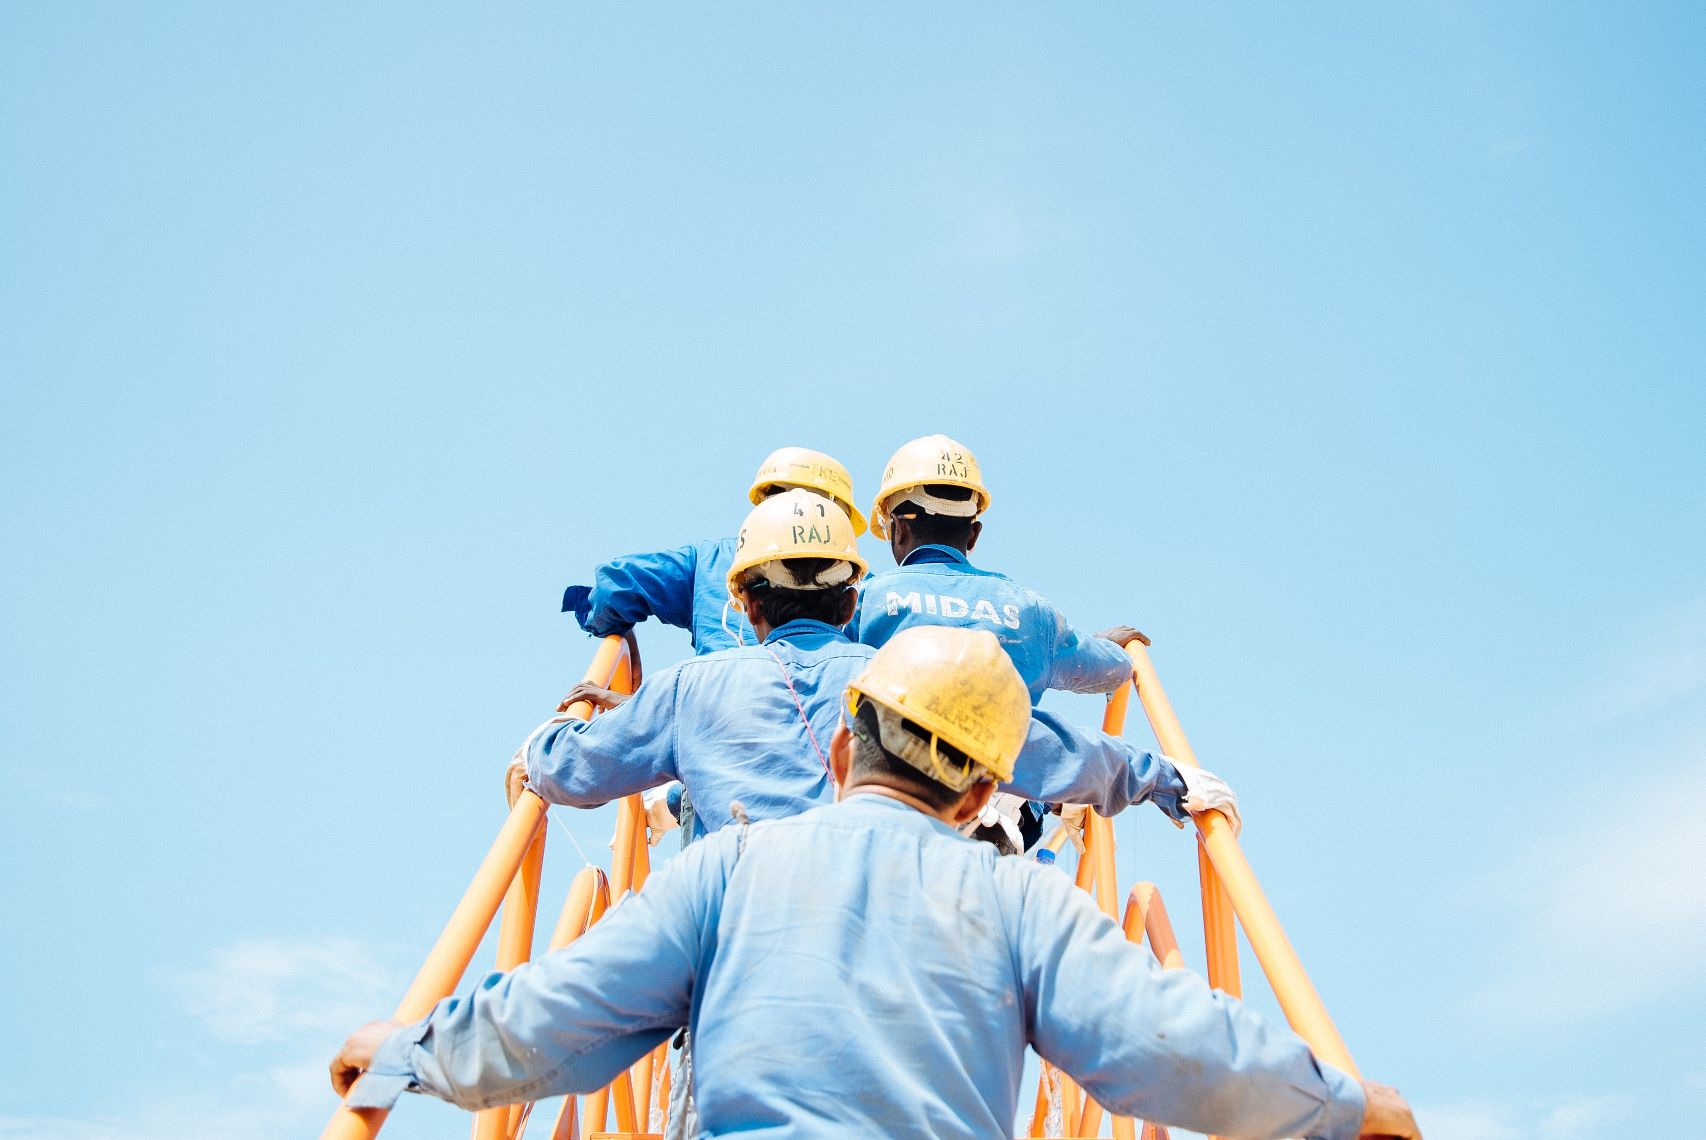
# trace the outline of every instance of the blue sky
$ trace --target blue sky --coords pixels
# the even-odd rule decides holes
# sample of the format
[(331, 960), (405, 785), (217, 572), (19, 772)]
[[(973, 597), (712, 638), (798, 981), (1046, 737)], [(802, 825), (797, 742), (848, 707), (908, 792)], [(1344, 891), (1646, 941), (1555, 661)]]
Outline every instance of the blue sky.
[[(894, 6), (890, 5), (173, 6), (14, 4), (0, 23), (0, 838), (10, 875), (0, 967), (12, 984), (0, 1136), (90, 1140), (309, 1135), (332, 1105), (320, 1068), (347, 1028), (390, 1009), (502, 817), (502, 766), (590, 652), (555, 601), (602, 556), (732, 531), (753, 466), (775, 445), (804, 443), (842, 456), (867, 497), (889, 452), (911, 436), (943, 430), (976, 450), (995, 495), (980, 558), (1047, 593), (1082, 626), (1140, 625), (1200, 756), (1241, 791), (1250, 855), (1363, 1069), (1409, 1093), (1432, 1140), (1564, 1140), (1706, 1130), (1706, 840), (1692, 813), (1706, 793), (1706, 126), (1706, 15), (1695, 5)], [(1160, 882), (1193, 954), (1191, 842), (1146, 808), (1119, 818), (1122, 872)], [(548, 894), (579, 865), (564, 828), (600, 859), (610, 814), (557, 812)], [(397, 1135), (465, 1136), (460, 1116), (411, 1103)], [(684, 635), (646, 628), (649, 665), (683, 655)], [(1092, 723), (1093, 699), (1057, 702)]]

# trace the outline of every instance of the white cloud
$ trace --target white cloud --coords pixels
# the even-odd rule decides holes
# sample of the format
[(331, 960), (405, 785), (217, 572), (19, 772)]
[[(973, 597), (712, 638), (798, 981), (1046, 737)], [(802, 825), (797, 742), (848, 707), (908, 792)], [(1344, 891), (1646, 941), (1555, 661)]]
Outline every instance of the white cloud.
[(212, 951), (208, 965), (176, 974), (169, 981), (189, 1011), (217, 1042), (244, 1045), (283, 1041), (305, 1034), (343, 1033), (389, 1011), (389, 1004), (401, 991), (393, 974), (382, 966), (367, 947), (352, 939), (320, 938), (303, 940), (269, 939), (246, 940)]
[[(1660, 614), (1600, 688), (1568, 714), (1569, 734), (1593, 763), (1587, 785), (1561, 790), (1537, 782), (1517, 789), (1505, 814), (1508, 835), (1525, 842), (1481, 881), (1470, 885), (1466, 897), (1488, 911), (1498, 963), (1473, 1001), (1478, 1020), (1522, 1031), (1634, 1010), (1663, 997), (1706, 992), (1706, 874), (1706, 832), (1689, 815), (1706, 797), (1706, 602)], [(1568, 1113), (1554, 1127), (1570, 1127)]]
[(1473, 1101), (1447, 1105), (1417, 1107), (1417, 1120), (1428, 1140), (1611, 1140), (1622, 1135), (1634, 1102), (1624, 1096), (1574, 1096), (1555, 1101)]
[(1538, 1120), (1536, 1135), (1543, 1140), (1589, 1140), (1594, 1137), (1621, 1135), (1623, 1130), (1617, 1127), (1627, 1119), (1632, 1106), (1629, 1098), (1618, 1096), (1576, 1096), (1553, 1106)]
[(1499, 962), (1474, 1004), (1484, 1020), (1520, 1029), (1611, 1014), (1645, 1005), (1662, 996), (1706, 990), (1706, 875), (1706, 832), (1684, 814), (1706, 799), (1706, 746), (1692, 746), (1686, 759), (1651, 765), (1616, 762), (1620, 792), (1608, 798), (1600, 787), (1594, 803), (1581, 805), (1573, 820), (1552, 828), (1539, 816), (1514, 811), (1509, 818), (1519, 827), (1547, 835), (1474, 890), (1492, 910), (1510, 916), (1504, 939), (1494, 946)]
[(1435, 1107), (1417, 1107), (1417, 1120), (1429, 1140), (1522, 1140), (1523, 1135), (1513, 1122), (1513, 1114), (1507, 1107), (1479, 1102), (1466, 1104)]
[(1615, 675), (1589, 699), (1579, 705), (1590, 721), (1602, 724), (1622, 718), (1641, 717), (1666, 710), (1691, 700), (1706, 699), (1706, 600), (1666, 610), (1648, 625), (1635, 649), (1634, 658), (1615, 670)]
[(202, 1032), (175, 1042), (182, 1055), (182, 1078), (147, 1090), (118, 1112), (0, 1116), (0, 1140), (283, 1140), (317, 1133), (336, 1106), (325, 1068), (334, 1049), (350, 1030), (388, 1012), (406, 980), (361, 942), (339, 937), (249, 939), (213, 949), (203, 964), (162, 979)]
[(56, 1116), (0, 1117), (0, 1140), (233, 1140), (282, 1140), (311, 1133), (329, 1118), (334, 1102), (323, 1061), (305, 1061), (242, 1075), (216, 1088), (195, 1091), (177, 1090), (158, 1093), (121, 1114), (80, 1117)]

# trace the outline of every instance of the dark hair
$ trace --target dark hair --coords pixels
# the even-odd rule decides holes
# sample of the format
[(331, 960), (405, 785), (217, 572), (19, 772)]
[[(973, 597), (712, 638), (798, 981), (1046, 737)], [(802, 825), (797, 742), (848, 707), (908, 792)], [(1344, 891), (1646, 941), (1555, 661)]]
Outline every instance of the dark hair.
[[(919, 545), (942, 545), (964, 550), (970, 542), (976, 517), (961, 517), (933, 514), (913, 503), (906, 501), (903, 494), (902, 499), (892, 510), (893, 517), (907, 521)], [(975, 494), (970, 488), (950, 485), (925, 485), (921, 489), (932, 496), (953, 501), (967, 501)]]
[[(849, 729), (854, 739), (849, 769), (849, 782), (869, 780), (914, 796), (934, 810), (943, 810), (955, 804), (963, 794), (939, 782), (882, 747), (876, 705), (868, 699), (862, 699)], [(965, 762), (964, 754), (939, 741), (938, 749), (947, 762), (956, 766)], [(923, 735), (922, 731), (907, 722), (903, 722), (910, 731)]]
[[(748, 581), (744, 587), (748, 601), (770, 626), (779, 627), (791, 621), (802, 619), (816, 620), (833, 626), (845, 624), (844, 613), (848, 596), (854, 589), (851, 585), (810, 590), (791, 589), (776, 586), (760, 577)], [(829, 558), (787, 559), (789, 566), (801, 577), (809, 580), (830, 567), (837, 561)]]

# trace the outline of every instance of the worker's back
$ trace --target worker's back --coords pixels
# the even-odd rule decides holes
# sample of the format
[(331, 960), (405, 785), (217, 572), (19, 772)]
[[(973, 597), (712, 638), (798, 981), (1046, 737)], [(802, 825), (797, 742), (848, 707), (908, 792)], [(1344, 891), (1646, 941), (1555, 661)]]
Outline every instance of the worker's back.
[(744, 852), (733, 860), (715, 923), (714, 956), (701, 982), (695, 1041), (695, 1089), (703, 1128), (714, 1135), (770, 1128), (789, 1136), (1010, 1137), (1026, 1039), (1026, 1012), (1015, 999), (1015, 960), (998, 896), (994, 848), (966, 840), (944, 824), (894, 800), (861, 794), (841, 804), (750, 829)]
[(756, 1132), (777, 1137), (1010, 1138), (1027, 1042), (1071, 1074), (1114, 1112), (1249, 1137), (1353, 1135), (1362, 1106), (1348, 1077), (1322, 1072), (1301, 1039), (1214, 992), (1189, 971), (1161, 971), (1147, 951), (1130, 943), (1061, 872), (1027, 860), (1006, 859), (898, 800), (861, 793), (796, 817), (724, 832), (683, 856), (683, 875), (657, 896), (668, 943), (694, 958), (694, 1089), (703, 1137)]
[(693, 1029), (692, 1087), (699, 1109), (696, 1140), (739, 1133), (784, 1138), (868, 1137), (970, 1140), (1011, 1136), (1026, 1043), (1072, 1076), (1109, 1111), (1225, 1136), (1349, 1139), (1357, 1135), (1364, 1102), (1356, 1080), (1317, 1063), (1300, 1037), (1255, 1015), (1184, 970), (1159, 970), (1151, 953), (1126, 938), (1065, 875), (1027, 860), (1006, 859), (899, 800), (857, 792), (842, 801), (787, 818), (730, 828), (692, 845), (570, 947), (481, 982), (467, 997), (441, 1001), (429, 1018), (387, 1036), (347, 1104), (354, 1108), (388, 1108), (408, 1086), (475, 1108), (601, 1088), (685, 1023)]
[(850, 641), (822, 622), (796, 621), (779, 628), (766, 644), (727, 650), (680, 664), (675, 702), (676, 774), (693, 796), (695, 828), (702, 833), (730, 823), (732, 803), (738, 799), (751, 820), (787, 817), (835, 798), (826, 760), (831, 738), (840, 721), (846, 685), (863, 670), (873, 650)]
[(998, 573), (973, 566), (963, 552), (932, 544), (913, 551), (902, 565), (873, 575), (864, 586), (854, 628), (858, 641), (879, 648), (901, 630), (916, 625), (939, 625), (990, 631), (1000, 640), (1036, 703), (1047, 688), (1086, 692), (1109, 692), (1129, 676), (1130, 664), (1123, 650), (1112, 642), (1077, 634), (1059, 611), (1040, 594)]
[(765, 644), (723, 650), (696, 657), (649, 676), (632, 698), (611, 713), (585, 721), (548, 722), (527, 742), (529, 782), (548, 802), (588, 807), (679, 779), (692, 795), (694, 835), (715, 831), (732, 820), (732, 803), (738, 799), (753, 821), (786, 817), (834, 799), (826, 753), (842, 713), (846, 685), (862, 671), (874, 651), (820, 622), (800, 618), (773, 630)]

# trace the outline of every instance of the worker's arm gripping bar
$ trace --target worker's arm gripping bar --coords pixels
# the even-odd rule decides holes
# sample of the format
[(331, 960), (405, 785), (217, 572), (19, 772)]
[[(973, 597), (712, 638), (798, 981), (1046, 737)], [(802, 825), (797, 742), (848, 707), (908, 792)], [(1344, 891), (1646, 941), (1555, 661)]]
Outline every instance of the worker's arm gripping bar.
[[(424, 1017), (438, 1000), (450, 994), (459, 983), (543, 825), (547, 806), (538, 795), (528, 790), (517, 798), (508, 817), (392, 1018), (408, 1024)], [(340, 1106), (323, 1132), (321, 1140), (366, 1140), (378, 1134), (388, 1114), (385, 1110), (352, 1110)], [(627, 672), (628, 648), (622, 636), (604, 637), (583, 679), (604, 687), (614, 687)], [(569, 707), (568, 715), (584, 719), (592, 716), (593, 706), (584, 700)]]

